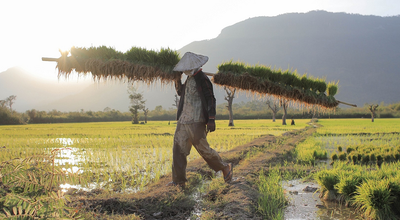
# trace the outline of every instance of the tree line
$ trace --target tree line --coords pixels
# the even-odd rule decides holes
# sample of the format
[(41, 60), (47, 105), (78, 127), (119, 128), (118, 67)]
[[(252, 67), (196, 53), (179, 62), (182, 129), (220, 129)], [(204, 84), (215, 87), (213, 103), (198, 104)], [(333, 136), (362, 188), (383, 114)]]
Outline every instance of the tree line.
[[(151, 110), (146, 107), (144, 96), (133, 89), (134, 90), (130, 90), (131, 105), (129, 111), (123, 112), (107, 107), (102, 111), (86, 111), (83, 109), (73, 112), (63, 112), (56, 110), (46, 111), (42, 111), (34, 109), (28, 110), (22, 113), (12, 109), (12, 106), (16, 99), (16, 96), (11, 96), (4, 100), (0, 100), (0, 125), (24, 124), (47, 123), (97, 122), (118, 121), (131, 121), (135, 124), (142, 123), (147, 123), (147, 121), (175, 121), (179, 97), (176, 95), (170, 107), (166, 108), (160, 105)], [(364, 106), (355, 108), (336, 108), (334, 112), (313, 112), (293, 106), (286, 102), (279, 100), (270, 99), (264, 100), (256, 100), (245, 102), (233, 103), (232, 98), (235, 93), (233, 90), (228, 90), (226, 101), (229, 103), (224, 103), (217, 105), (217, 113), (216, 118), (222, 120), (229, 120), (229, 125), (233, 126), (233, 120), (248, 119), (269, 119), (273, 120), (280, 119), (292, 119), (311, 118), (315, 117), (322, 118), (373, 118), (400, 118), (400, 103), (386, 104), (382, 103), (378, 104), (372, 104), (366, 103)]]

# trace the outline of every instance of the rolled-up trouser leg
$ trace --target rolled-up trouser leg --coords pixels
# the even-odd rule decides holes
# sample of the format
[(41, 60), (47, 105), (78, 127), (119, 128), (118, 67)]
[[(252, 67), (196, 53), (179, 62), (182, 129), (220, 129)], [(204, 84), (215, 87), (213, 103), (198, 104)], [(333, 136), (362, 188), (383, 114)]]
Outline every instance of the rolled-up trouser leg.
[(225, 168), (227, 164), (223, 162), (221, 158), (217, 152), (209, 146), (206, 137), (206, 127), (204, 123), (181, 124), (178, 122), (174, 138), (173, 153), (172, 176), (175, 183), (187, 182), (186, 175), (187, 157), (190, 153), (191, 147), (193, 144), (198, 152), (212, 169), (217, 172)]
[(188, 133), (186, 131), (182, 125), (178, 122), (177, 127), (175, 132), (173, 148), (173, 154), (172, 175), (173, 181), (176, 183), (182, 183), (187, 181), (186, 177), (187, 155), (189, 155), (192, 144), (191, 144)]
[(189, 132), (192, 139), (192, 144), (207, 163), (211, 168), (212, 169), (217, 172), (223, 169), (227, 166), (227, 164), (223, 162), (221, 157), (219, 155), (215, 150), (211, 148), (206, 138), (206, 125), (203, 123), (193, 123), (195, 124), (191, 124), (190, 132)]

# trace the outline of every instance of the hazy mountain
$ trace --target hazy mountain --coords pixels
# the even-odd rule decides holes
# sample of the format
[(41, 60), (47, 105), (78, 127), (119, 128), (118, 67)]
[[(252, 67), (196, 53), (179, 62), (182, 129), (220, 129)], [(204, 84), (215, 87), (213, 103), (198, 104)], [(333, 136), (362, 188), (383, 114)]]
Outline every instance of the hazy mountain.
[(75, 82), (61, 83), (40, 79), (33, 76), (28, 72), (23, 69), (15, 67), (0, 73), (0, 99), (3, 100), (12, 95), (16, 95), (17, 97), (13, 105), (13, 109), (22, 112), (29, 109), (33, 109), (46, 110), (41, 108), (43, 105), (67, 96), (81, 92), (89, 84), (85, 83), (84, 84)]
[[(0, 74), (0, 100), (5, 99), (11, 95), (16, 95), (17, 97), (13, 106), (15, 111), (23, 112), (29, 109), (33, 109), (49, 111), (53, 109), (64, 111), (77, 111), (83, 110), (102, 111), (107, 107), (125, 112), (129, 110), (129, 104), (128, 83), (110, 80), (105, 82), (86, 82), (62, 79), (58, 82), (47, 81), (34, 77), (26, 71), (20, 68), (11, 68)], [(138, 92), (142, 92), (147, 100), (146, 104), (149, 109), (154, 109), (156, 105), (161, 105), (167, 109), (173, 106), (175, 92), (171, 85), (161, 86), (157, 84), (150, 86), (135, 83), (134, 85)]]
[[(128, 87), (131, 84), (118, 81), (114, 81), (101, 82), (95, 82), (84, 90), (82, 92), (72, 95), (66, 97), (43, 106), (44, 109), (61, 109), (64, 111), (79, 111), (80, 109), (96, 111), (101, 111), (108, 107), (125, 112), (129, 111), (130, 102), (129, 98)], [(175, 91), (171, 86), (161, 87), (160, 85), (156, 86), (139, 85), (135, 83), (133, 87), (137, 88), (137, 92), (143, 93), (147, 108), (153, 110), (156, 106), (161, 105), (166, 109), (173, 107)]]
[[(239, 60), (252, 65), (257, 64), (262, 64), (276, 68), (297, 70), (300, 75), (306, 73), (315, 77), (326, 77), (327, 81), (339, 81), (339, 93), (335, 96), (338, 100), (350, 102), (359, 105), (369, 102), (388, 103), (399, 102), (398, 87), (400, 80), (400, 16), (393, 17), (364, 16), (355, 14), (335, 13), (320, 11), (314, 11), (307, 13), (297, 13), (285, 14), (273, 17), (263, 17), (251, 18), (228, 27), (222, 30), (219, 36), (213, 39), (194, 42), (180, 49), (182, 56), (187, 50), (209, 56), (209, 61), (204, 67), (205, 71), (216, 72), (218, 64), (231, 60), (235, 61)], [(16, 68), (12, 68), (0, 74), (0, 99), (4, 99), (12, 94), (18, 97), (12, 109), (22, 112), (28, 109), (72, 111), (87, 110), (98, 111), (108, 107), (122, 111), (128, 111), (129, 102), (126, 83), (112, 81), (87, 83), (65, 82), (52, 83), (34, 78), (23, 70)], [(137, 86), (139, 92), (143, 92), (148, 109), (153, 109), (158, 105), (168, 108), (172, 107), (175, 91), (171, 86), (162, 87), (157, 84), (149, 87), (142, 85)], [(224, 103), (224, 90), (216, 85), (216, 92), (217, 104)], [(252, 100), (245, 94), (240, 94), (233, 102)]]
[(400, 101), (398, 93), (398, 84), (400, 80), (400, 16), (393, 17), (364, 16), (355, 14), (331, 13), (323, 11), (313, 11), (308, 13), (297, 13), (285, 14), (274, 17), (259, 17), (246, 20), (225, 28), (216, 39), (194, 42), (182, 48), (181, 52), (191, 51), (207, 55), (211, 58), (203, 69), (214, 72), (219, 64), (224, 61), (237, 60), (253, 65), (258, 63), (277, 68), (297, 70), (300, 75), (304, 73), (317, 77), (326, 77), (327, 81), (339, 81), (339, 92), (336, 96), (338, 100), (345, 101), (362, 105), (368, 102), (381, 102), (390, 103)]

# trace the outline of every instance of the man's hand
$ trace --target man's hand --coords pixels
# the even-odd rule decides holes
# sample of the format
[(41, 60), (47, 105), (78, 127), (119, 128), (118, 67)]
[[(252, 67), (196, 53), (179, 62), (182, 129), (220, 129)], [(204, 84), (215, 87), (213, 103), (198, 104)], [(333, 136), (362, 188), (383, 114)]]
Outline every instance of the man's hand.
[(215, 123), (215, 119), (209, 119), (207, 125), (207, 131), (211, 132), (215, 131), (216, 128)]

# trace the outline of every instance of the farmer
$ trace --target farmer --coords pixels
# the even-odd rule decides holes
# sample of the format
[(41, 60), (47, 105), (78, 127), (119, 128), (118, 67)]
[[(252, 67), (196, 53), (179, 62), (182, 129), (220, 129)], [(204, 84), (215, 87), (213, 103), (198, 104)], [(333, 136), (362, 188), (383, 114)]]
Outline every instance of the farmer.
[(174, 138), (173, 151), (172, 178), (172, 182), (168, 183), (167, 186), (179, 186), (184, 187), (187, 180), (186, 175), (187, 157), (190, 153), (191, 147), (194, 146), (198, 152), (212, 169), (216, 172), (222, 170), (225, 182), (229, 182), (232, 178), (233, 172), (233, 165), (225, 163), (214, 149), (210, 148), (209, 144), (206, 138), (207, 133), (215, 131), (215, 127), (216, 101), (214, 96), (212, 84), (201, 68), (208, 60), (207, 56), (200, 55), (189, 52), (187, 52), (176, 65), (174, 71), (184, 72), (188, 76), (183, 86), (180, 78), (175, 82), (175, 86), (177, 93), (180, 97), (177, 115), (177, 125)]

